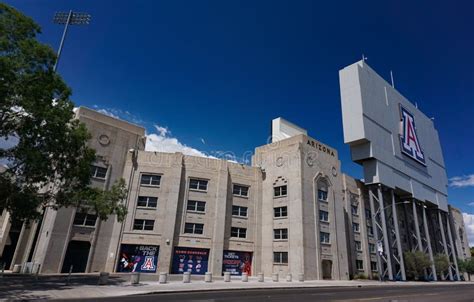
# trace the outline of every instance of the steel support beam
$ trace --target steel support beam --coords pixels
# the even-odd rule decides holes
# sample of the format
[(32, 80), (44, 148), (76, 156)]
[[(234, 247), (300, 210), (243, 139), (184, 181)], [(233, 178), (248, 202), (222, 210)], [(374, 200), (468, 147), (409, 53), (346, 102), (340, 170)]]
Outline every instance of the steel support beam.
[(417, 246), (419, 251), (423, 251), (422, 241), (421, 240), (421, 236), (419, 228), (419, 224), (417, 212), (416, 207), (416, 202), (417, 201), (413, 200), (412, 204), (414, 220), (417, 243)]
[(422, 210), (423, 222), (425, 234), (426, 242), (428, 250), (429, 257), (432, 264), (431, 265), (432, 273), (434, 282), (435, 281), (437, 281), (437, 277), (433, 254), (431, 244), (428, 226), (426, 215), (426, 209), (423, 205), (422, 207)]
[(386, 257), (389, 279), (389, 280), (393, 280), (393, 271), (391, 259), (391, 251), (389, 242), (388, 237), (387, 227), (385, 217), (385, 210), (382, 191), (381, 185), (380, 184), (377, 188), (378, 194), (379, 208), (381, 220), (384, 243), (384, 246)]
[(392, 204), (392, 215), (395, 232), (397, 247), (398, 255), (399, 259), (398, 259), (400, 267), (401, 277), (402, 281), (406, 281), (406, 275), (404, 263), (403, 254), (399, 229), (397, 210), (396, 206), (394, 190), (392, 188), (391, 192)]
[[(438, 210), (438, 218), (441, 231), (441, 234), (443, 246), (445, 253), (448, 258), (448, 261), (451, 262), (450, 260), (450, 256), (447, 245), (446, 240), (445, 232), (444, 228), (444, 224), (442, 219), (442, 215), (440, 210)], [(448, 269), (449, 276), (449, 280), (453, 281), (453, 276), (452, 271), (451, 269)]]
[(455, 280), (459, 281), (460, 279), (459, 270), (457, 262), (457, 257), (454, 246), (452, 235), (451, 231), (449, 218), (449, 214), (447, 215), (446, 216), (447, 226), (447, 230), (450, 247), (454, 265), (455, 267), (455, 276), (456, 276)]
[[(374, 235), (377, 245), (377, 249), (378, 249), (379, 240), (379, 232), (378, 227), (376, 221), (376, 214), (373, 195), (372, 190), (373, 189), (369, 188), (369, 200), (371, 212), (371, 218)], [(381, 281), (383, 278), (383, 273), (382, 256), (378, 250), (377, 250), (377, 257), (378, 266), (379, 280)]]

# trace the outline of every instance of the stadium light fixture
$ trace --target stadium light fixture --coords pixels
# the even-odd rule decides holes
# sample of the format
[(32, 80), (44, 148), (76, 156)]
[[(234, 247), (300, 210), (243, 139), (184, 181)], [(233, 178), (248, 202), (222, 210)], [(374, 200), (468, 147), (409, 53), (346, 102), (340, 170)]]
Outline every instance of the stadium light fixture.
[(78, 12), (74, 12), (71, 10), (68, 12), (56, 12), (53, 19), (53, 23), (58, 24), (63, 24), (65, 25), (63, 33), (58, 51), (56, 61), (53, 70), (56, 71), (62, 50), (64, 42), (67, 32), (69, 25), (88, 25), (91, 19), (91, 15), (87, 13)]

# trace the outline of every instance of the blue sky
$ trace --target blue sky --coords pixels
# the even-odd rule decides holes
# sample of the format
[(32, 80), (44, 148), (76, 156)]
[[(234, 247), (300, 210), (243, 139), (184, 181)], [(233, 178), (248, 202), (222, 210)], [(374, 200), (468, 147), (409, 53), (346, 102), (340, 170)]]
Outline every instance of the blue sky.
[(219, 151), (231, 151), (239, 156), (265, 143), (270, 131), (270, 119), (281, 116), (307, 129), (312, 137), (338, 149), (344, 171), (356, 177), (362, 177), (362, 168), (351, 162), (349, 149), (343, 142), (338, 75), (340, 69), (358, 60), (364, 53), (370, 66), (387, 79), (393, 69), (397, 89), (429, 116), (433, 116), (442, 141), (448, 177), (460, 177), (459, 187), (449, 187), (449, 201), (466, 212), (474, 215), (474, 144), (473, 140), (474, 90), (474, 2), (469, 1), (237, 1), (75, 1), (25, 0), (7, 2), (36, 20), (44, 30), (39, 39), (57, 49), (63, 28), (51, 22), (54, 12), (72, 9), (91, 13), (93, 22), (88, 26), (75, 26), (70, 29), (58, 70), (73, 90), (73, 99), (77, 105), (93, 106), (142, 123), (152, 134), (212, 155)]

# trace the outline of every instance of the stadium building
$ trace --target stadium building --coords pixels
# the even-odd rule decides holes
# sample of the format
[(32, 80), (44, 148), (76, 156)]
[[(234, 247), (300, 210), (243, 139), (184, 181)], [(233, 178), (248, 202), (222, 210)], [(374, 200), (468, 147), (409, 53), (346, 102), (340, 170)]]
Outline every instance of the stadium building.
[(407, 276), (402, 255), (407, 251), (423, 251), (433, 260), (438, 253), (448, 256), (451, 268), (444, 275), (433, 265), (426, 273), (426, 278), (460, 280), (457, 260), (469, 257), (466, 233), (460, 211), (447, 205), (447, 179), (440, 142), (432, 121), (370, 68), (363, 60), (340, 70), (340, 80), (345, 142), (350, 145), (353, 160), (363, 166), (365, 180), (357, 180), (342, 172), (337, 150), (309, 136), (307, 131), (281, 118), (272, 121), (272, 141), (256, 149), (250, 166), (220, 159), (189, 156), (181, 154), (145, 151), (145, 129), (82, 107), (76, 111), (76, 118), (85, 123), (92, 135), (89, 145), (97, 150), (97, 160), (92, 169), (92, 185), (106, 189), (120, 178), (125, 179), (128, 189), (126, 220), (121, 223), (114, 216), (102, 222), (92, 213), (84, 214), (72, 208), (46, 209), (40, 221), (25, 223), (12, 222), (5, 210), (0, 218), (0, 254), (8, 269), (20, 269), (25, 272), (38, 270), (42, 273), (75, 272), (140, 272), (153, 274), (158, 272), (203, 274), (209, 271), (216, 275), (228, 272), (235, 275), (263, 273), (267, 275), (278, 273), (282, 276), (304, 274), (306, 279), (325, 279), (344, 280), (363, 275), (373, 279), (405, 280)]

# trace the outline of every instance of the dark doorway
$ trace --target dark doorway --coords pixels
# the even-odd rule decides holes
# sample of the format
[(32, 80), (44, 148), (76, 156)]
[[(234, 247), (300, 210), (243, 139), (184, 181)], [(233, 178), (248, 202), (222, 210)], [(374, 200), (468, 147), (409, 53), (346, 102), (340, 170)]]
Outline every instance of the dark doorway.
[(91, 243), (90, 242), (82, 241), (70, 241), (67, 249), (61, 272), (65, 273), (69, 272), (71, 265), (73, 266), (72, 273), (78, 273), (85, 272), (88, 260)]
[(23, 223), (20, 221), (13, 221), (11, 225), (1, 258), (0, 256), (0, 266), (2, 262), (3, 263), (5, 264), (4, 268), (7, 269), (12, 269), (12, 261), (18, 242), (18, 241)]
[(330, 260), (323, 260), (322, 263), (323, 279), (328, 280), (332, 279), (332, 261)]

